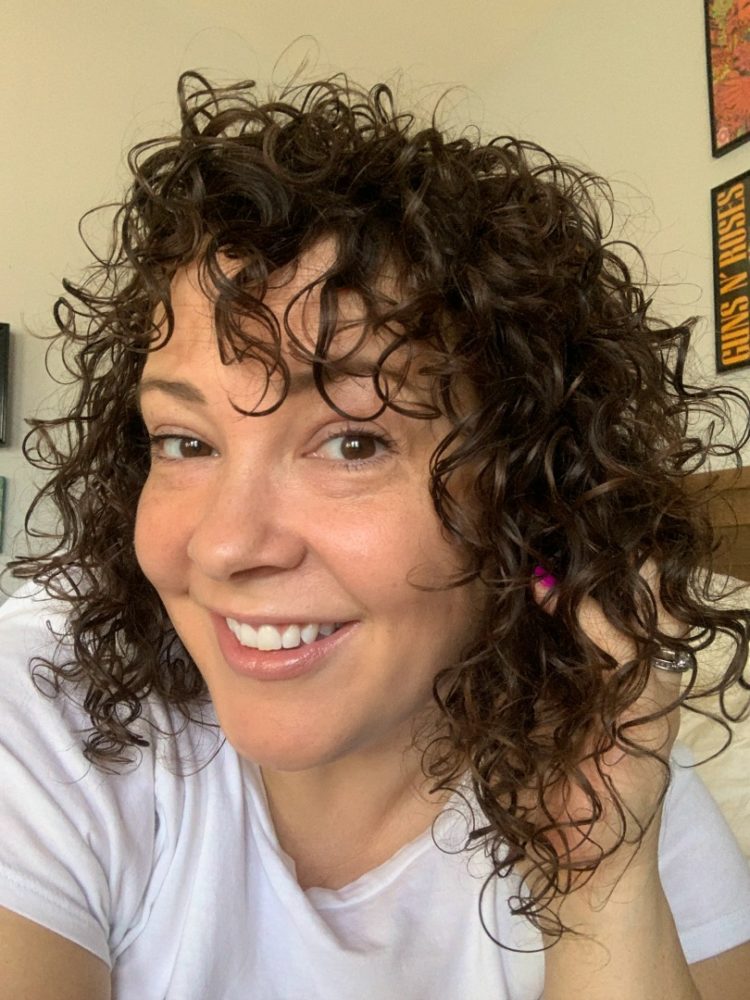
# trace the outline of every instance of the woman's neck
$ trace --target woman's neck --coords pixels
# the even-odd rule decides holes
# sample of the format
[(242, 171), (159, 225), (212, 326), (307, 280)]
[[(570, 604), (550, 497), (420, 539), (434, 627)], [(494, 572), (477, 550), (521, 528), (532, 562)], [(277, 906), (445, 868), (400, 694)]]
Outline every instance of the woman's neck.
[(276, 772), (262, 769), (270, 811), (280, 845), (295, 863), (298, 882), (303, 889), (312, 887), (341, 888), (384, 863), (400, 849), (426, 831), (441, 811), (450, 793), (430, 794), (421, 766), (421, 755), (416, 751), (394, 753), (371, 753), (348, 757), (313, 769), (300, 772)]

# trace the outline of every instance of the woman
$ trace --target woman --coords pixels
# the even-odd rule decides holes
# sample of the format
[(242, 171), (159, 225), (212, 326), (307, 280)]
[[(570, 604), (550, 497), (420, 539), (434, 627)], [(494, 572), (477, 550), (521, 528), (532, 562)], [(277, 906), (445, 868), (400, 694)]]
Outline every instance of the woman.
[(749, 964), (750, 878), (737, 847), (692, 771), (669, 762), (676, 708), (696, 684), (694, 649), (723, 631), (737, 647), (715, 689), (743, 682), (749, 612), (718, 609), (697, 582), (713, 541), (705, 516), (685, 496), (683, 478), (722, 446), (685, 437), (686, 420), (700, 405), (721, 417), (727, 392), (692, 391), (681, 378), (690, 329), (660, 324), (602, 233), (594, 204), (600, 183), (515, 140), (450, 139), (395, 112), (386, 87), (363, 93), (339, 78), (260, 103), (251, 83), (221, 91), (191, 74), (180, 81), (181, 134), (135, 150), (133, 187), (118, 214), (115, 247), (81, 287), (69, 284), (55, 314), (77, 394), (67, 417), (34, 425), (27, 453), (52, 474), (38, 501), (53, 500), (62, 528), (47, 552), (15, 563), (15, 572), (36, 582), (4, 606), (0, 622), (6, 690), (2, 871), (5, 994), (35, 997), (312, 998), (680, 998), (740, 996)]

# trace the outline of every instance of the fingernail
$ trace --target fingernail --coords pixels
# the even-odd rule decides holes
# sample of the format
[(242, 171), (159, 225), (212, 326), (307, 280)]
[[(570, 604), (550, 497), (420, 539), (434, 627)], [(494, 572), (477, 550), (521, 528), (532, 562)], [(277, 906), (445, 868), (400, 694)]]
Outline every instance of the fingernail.
[(546, 569), (540, 565), (539, 565), (534, 568), (534, 575), (537, 579), (537, 582), (547, 589), (554, 587), (558, 581), (552, 574), (548, 573)]

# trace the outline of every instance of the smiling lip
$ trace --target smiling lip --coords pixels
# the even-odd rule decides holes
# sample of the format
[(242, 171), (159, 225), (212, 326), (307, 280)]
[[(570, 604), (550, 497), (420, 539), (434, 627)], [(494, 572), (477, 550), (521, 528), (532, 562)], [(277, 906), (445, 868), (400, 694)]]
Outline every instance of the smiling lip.
[(358, 623), (354, 621), (346, 622), (328, 637), (320, 638), (309, 644), (290, 649), (264, 651), (243, 645), (231, 631), (224, 617), (212, 612), (211, 617), (217, 636), (220, 649), (230, 669), (241, 676), (265, 681), (289, 680), (310, 673), (324, 666), (327, 656), (352, 633)]

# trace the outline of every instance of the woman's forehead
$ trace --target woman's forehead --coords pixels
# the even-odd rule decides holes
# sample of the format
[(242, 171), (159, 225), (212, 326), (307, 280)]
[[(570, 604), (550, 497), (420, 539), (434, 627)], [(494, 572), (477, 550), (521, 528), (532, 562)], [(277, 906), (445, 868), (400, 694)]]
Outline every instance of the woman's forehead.
[[(308, 371), (316, 351), (321, 325), (321, 292), (325, 275), (334, 258), (333, 249), (326, 243), (321, 243), (295, 261), (294, 265), (270, 275), (262, 300), (263, 309), (273, 314), (279, 331), (278, 348), (261, 316), (245, 315), (235, 316), (234, 325), (248, 337), (248, 344), (262, 344), (260, 351), (249, 350), (247, 355), (268, 358), (276, 353), (291, 370)], [(363, 297), (354, 290), (337, 290), (334, 335), (326, 352), (326, 360), (340, 367), (342, 372), (365, 376), (381, 371), (402, 376), (411, 364), (414, 346), (396, 324), (374, 326), (368, 316)], [(165, 336), (156, 340), (147, 363), (151, 368), (157, 357), (162, 364), (186, 363), (191, 355), (215, 348), (220, 337), (216, 325), (216, 305), (219, 292), (202, 261), (195, 261), (175, 272), (170, 285), (170, 302), (174, 320), (172, 329), (167, 340), (168, 323), (164, 307), (160, 306), (154, 320)], [(219, 262), (225, 275), (230, 278), (242, 268), (241, 262), (221, 257)], [(396, 283), (393, 277), (383, 276), (383, 286), (394, 293)]]
[[(281, 332), (279, 348), (264, 356), (257, 348), (250, 348), (240, 362), (227, 365), (221, 354), (215, 316), (215, 294), (196, 263), (177, 271), (172, 281), (171, 300), (174, 321), (170, 337), (166, 338), (166, 317), (161, 321), (165, 336), (147, 355), (139, 386), (139, 398), (151, 388), (168, 389), (172, 395), (198, 394), (214, 399), (227, 394), (245, 412), (261, 412), (278, 400), (320, 391), (321, 384), (328, 403), (363, 420), (382, 407), (386, 399), (415, 413), (431, 407), (433, 379), (420, 373), (428, 350), (388, 329), (367, 328), (361, 307), (352, 296), (345, 298), (345, 316), (337, 322), (336, 335), (325, 358), (331, 361), (316, 375), (311, 357), (296, 349), (284, 330), (283, 317), (287, 304), (319, 274), (307, 260), (292, 276), (273, 282), (263, 303), (275, 313)], [(311, 294), (306, 304), (297, 301), (288, 318), (295, 336), (313, 355), (318, 334), (320, 306), (319, 295)], [(251, 341), (272, 345), (272, 336), (257, 317), (242, 316), (238, 324)]]
[[(282, 309), (292, 302), (299, 308), (320, 311), (321, 294), (326, 278), (337, 274), (339, 255), (336, 242), (332, 236), (317, 240), (313, 245), (287, 264), (270, 272), (268, 276), (263, 302), (271, 309)], [(369, 294), (380, 297), (384, 303), (396, 304), (404, 297), (403, 278), (394, 262), (386, 258), (373, 275), (366, 276)], [(173, 293), (186, 282), (203, 288), (208, 294), (209, 302), (215, 295), (215, 288), (205, 257), (191, 262), (177, 271), (173, 279)], [(354, 289), (348, 288), (337, 282), (336, 300), (338, 309), (344, 317), (355, 319), (364, 313), (365, 306), (363, 296)], [(229, 279), (234, 277), (245, 267), (245, 261), (219, 253), (211, 262), (211, 269)]]

